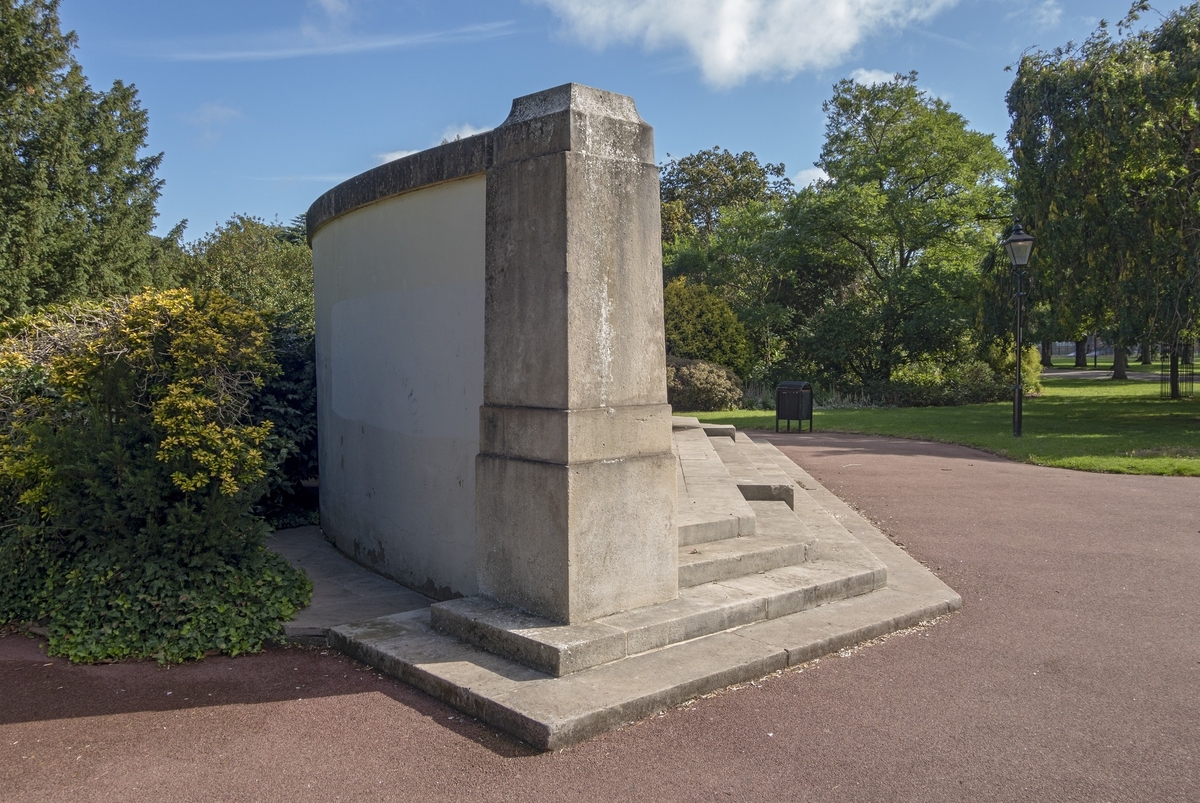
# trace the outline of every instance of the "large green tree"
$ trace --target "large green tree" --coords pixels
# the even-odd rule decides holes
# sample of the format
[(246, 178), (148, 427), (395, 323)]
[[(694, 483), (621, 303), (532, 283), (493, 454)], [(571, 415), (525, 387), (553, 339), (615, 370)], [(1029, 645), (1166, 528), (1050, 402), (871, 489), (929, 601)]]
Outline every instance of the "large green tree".
[(804, 360), (836, 381), (865, 384), (888, 383), (897, 368), (922, 359), (962, 359), (970, 349), (976, 314), (980, 264), (996, 242), (1005, 201), (1006, 160), (989, 135), (970, 130), (965, 119), (918, 87), (915, 72), (868, 86), (848, 80), (835, 84), (833, 97), (823, 105), (827, 115), (826, 140), (818, 164), (828, 176), (811, 193), (799, 193), (790, 206), (791, 227), (801, 230), (811, 246), (824, 253), (820, 263), (837, 266), (845, 282), (808, 321), (800, 346)]
[(149, 235), (162, 182), (154, 177), (162, 155), (141, 156), (147, 133), (147, 113), (140, 107), (135, 88), (117, 80), (107, 92), (93, 91), (72, 54), (77, 37), (60, 29), (57, 0), (0, 0), (0, 177), (0, 315), (12, 315), (49, 303), (136, 290), (153, 281), (147, 265), (153, 245)]
[(1121, 346), (1157, 339), (1171, 346), (1172, 396), (1178, 396), (1177, 365), (1182, 343), (1194, 336), (1200, 305), (1200, 27), (1200, 4), (1194, 3), (1165, 16), (1157, 28), (1134, 31), (1134, 23), (1149, 4), (1139, 1), (1114, 35), (1105, 23), (1081, 45), (1027, 54), (1020, 63), (1007, 99), (1013, 123), (1009, 135), (1016, 167), (1017, 208), (1039, 236), (1035, 273), (1061, 322), (1088, 323)]
[(669, 243), (677, 237), (698, 237), (705, 239), (713, 234), (724, 209), (740, 207), (753, 202), (762, 202), (787, 197), (793, 189), (791, 181), (785, 175), (785, 165), (760, 162), (755, 154), (749, 151), (736, 154), (717, 146), (681, 158), (669, 160), (662, 168), (660, 184), (663, 209), (663, 239)]

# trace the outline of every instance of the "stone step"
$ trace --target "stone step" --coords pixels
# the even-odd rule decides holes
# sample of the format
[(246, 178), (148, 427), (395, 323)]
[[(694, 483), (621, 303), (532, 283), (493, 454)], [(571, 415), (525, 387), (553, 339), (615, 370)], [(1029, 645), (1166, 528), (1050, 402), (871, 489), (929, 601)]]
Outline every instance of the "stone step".
[(432, 628), (428, 609), (333, 628), (328, 636), (331, 646), (546, 751), (560, 749), (725, 686), (747, 681), (948, 613), (962, 605), (957, 595), (929, 573), (905, 572), (912, 582), (656, 649), (559, 677), (555, 677)]
[(818, 547), (817, 540), (786, 503), (774, 501), (749, 501), (748, 506), (756, 513), (756, 535), (732, 538), (695, 545), (681, 545), (679, 556), (679, 586), (683, 588), (724, 580), (805, 562), (815, 558)]
[[(888, 573), (883, 563), (846, 531), (832, 532), (820, 548), (820, 560), (813, 561), (818, 546), (786, 504), (754, 503), (767, 534), (736, 540), (744, 544), (769, 539), (771, 543), (803, 547), (803, 552), (784, 553), (784, 558), (802, 557), (788, 565), (769, 567), (758, 554), (736, 564), (725, 562), (721, 569), (736, 568), (741, 573), (690, 586), (681, 585), (678, 599), (573, 625), (562, 625), (483, 597), (473, 597), (434, 604), (431, 621), (434, 628), (557, 677), (597, 665), (757, 621), (778, 617), (885, 587)], [(778, 551), (766, 556), (779, 559)]]
[(427, 610), (398, 614), (330, 629), (329, 644), (541, 749), (559, 749), (724, 686), (752, 679), (959, 609), (961, 598), (771, 445), (762, 442), (748, 457), (778, 466), (794, 484), (796, 511), (778, 502), (746, 502), (765, 538), (787, 529), (794, 543), (820, 538), (817, 559), (682, 589), (677, 600), (573, 626), (556, 625), (473, 597), (436, 604)]
[[(677, 423), (674, 429), (674, 449), (677, 459), (677, 519), (679, 544), (692, 545), (753, 534), (756, 528), (754, 512), (732, 479), (712, 445), (712, 441), (700, 426), (682, 426)], [(731, 438), (715, 438), (733, 444)]]
[(782, 501), (794, 508), (795, 502), (794, 483), (772, 460), (764, 458), (759, 452), (758, 444), (745, 437), (743, 433), (737, 433), (736, 439), (711, 439), (714, 449), (744, 498), (750, 501)]
[(680, 590), (678, 599), (574, 625), (562, 625), (483, 597), (472, 597), (433, 604), (431, 623), (435, 629), (554, 676), (566, 675), (604, 663), (759, 621), (786, 615), (883, 588), (887, 581), (886, 567), (848, 534), (840, 543), (826, 546), (830, 556), (818, 562), (789, 566)]

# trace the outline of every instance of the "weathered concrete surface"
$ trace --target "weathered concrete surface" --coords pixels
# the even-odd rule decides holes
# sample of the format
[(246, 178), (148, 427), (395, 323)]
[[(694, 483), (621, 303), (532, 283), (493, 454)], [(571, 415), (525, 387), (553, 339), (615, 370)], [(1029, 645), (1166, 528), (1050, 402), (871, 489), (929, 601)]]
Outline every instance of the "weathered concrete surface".
[[(543, 749), (558, 749), (705, 692), (817, 657), (954, 611), (962, 604), (958, 595), (878, 533), (770, 445), (720, 432), (714, 438), (733, 447), (743, 482), (788, 483), (797, 512), (780, 500), (748, 502), (754, 534), (678, 547), (681, 592), (677, 598), (580, 623), (560, 623), (484, 596), (434, 604), (430, 609), (341, 626), (328, 633), (331, 644)], [(721, 462), (716, 450), (705, 452), (693, 441), (704, 433), (683, 420), (675, 430), (676, 453), (711, 454), (714, 465)], [(708, 469), (705, 482), (684, 491), (699, 494), (722, 487), (736, 488), (733, 477)], [(850, 522), (858, 538), (841, 521)]]
[(486, 595), (556, 622), (576, 623), (673, 598), (677, 592), (676, 536), (674, 522), (675, 475), (665, 383), (658, 183), (651, 128), (640, 119), (631, 98), (571, 84), (515, 100), (511, 114), (493, 133), (494, 160), (487, 172), (487, 279), (483, 435), (476, 469), (479, 590)]
[(483, 400), (484, 319), (485, 177), (477, 175), (378, 201), (328, 221), (313, 237), (322, 527), (344, 553), (403, 584), (438, 598), (475, 593), (475, 458), (479, 450), (478, 410)]
[(302, 643), (326, 644), (328, 630), (334, 626), (427, 607), (434, 601), (363, 567), (338, 551), (315, 525), (274, 532), (267, 540), (267, 547), (281, 554), (294, 566), (304, 569), (313, 586), (313, 595), (310, 605), (298, 613), (296, 617), (283, 625), (285, 637), (290, 641)]

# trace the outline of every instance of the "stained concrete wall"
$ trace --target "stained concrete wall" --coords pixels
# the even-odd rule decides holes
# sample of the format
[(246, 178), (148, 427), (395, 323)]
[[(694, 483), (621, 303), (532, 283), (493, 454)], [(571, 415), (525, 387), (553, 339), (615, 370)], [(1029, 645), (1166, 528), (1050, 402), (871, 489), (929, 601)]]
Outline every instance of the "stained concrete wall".
[(322, 528), (341, 550), (384, 574), (438, 598), (475, 593), (475, 460), (479, 447), (479, 409), (483, 401), (486, 178), (478, 173), (363, 205), (330, 219), (311, 236), (315, 268)]
[(316, 278), (322, 527), (344, 552), (385, 574), (436, 597), (481, 593), (557, 621), (576, 622), (673, 598), (677, 592), (674, 461), (670, 451), (670, 407), (666, 404), (658, 179), (651, 128), (639, 117), (632, 99), (572, 83), (514, 100), (509, 116), (497, 129), (385, 164), (336, 186), (311, 205), (307, 218)]

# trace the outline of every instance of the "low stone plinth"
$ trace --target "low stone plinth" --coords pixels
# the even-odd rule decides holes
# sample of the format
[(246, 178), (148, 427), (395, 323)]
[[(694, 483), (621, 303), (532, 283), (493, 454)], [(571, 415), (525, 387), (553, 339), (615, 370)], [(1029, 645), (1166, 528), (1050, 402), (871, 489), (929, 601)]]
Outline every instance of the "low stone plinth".
[[(691, 474), (701, 482), (681, 482), (680, 504), (715, 487), (738, 488), (713, 445), (718, 443), (744, 484), (767, 482), (790, 481), (795, 509), (780, 501), (743, 501), (751, 534), (679, 547), (682, 579), (689, 561), (726, 571), (732, 553), (744, 549), (743, 572), (688, 587), (682, 580), (678, 598), (576, 624), (560, 624), (482, 596), (438, 603), (427, 609), (332, 628), (329, 644), (537, 747), (555, 750), (730, 684), (746, 681), (959, 609), (960, 597), (770, 445), (720, 432), (708, 437), (699, 427), (676, 426), (674, 452), (705, 468)], [(803, 557), (793, 563), (756, 568), (771, 550), (758, 547), (789, 536)]]

